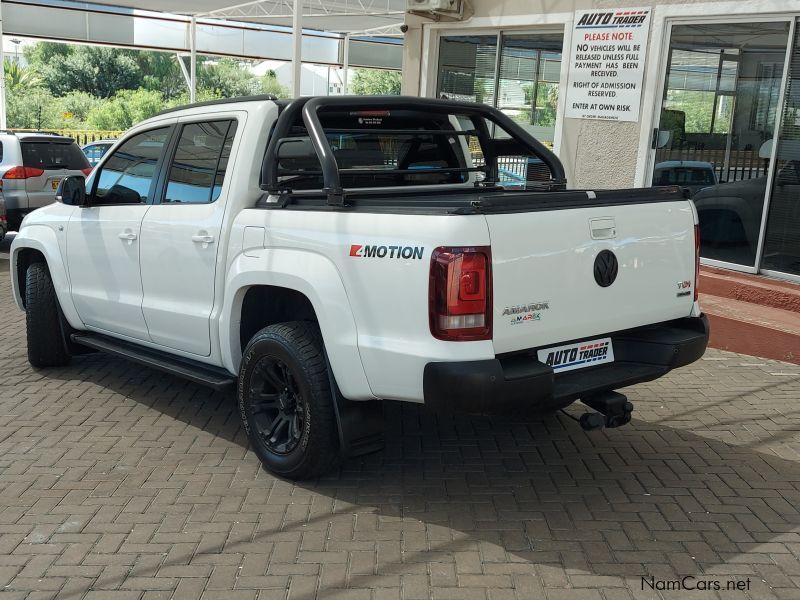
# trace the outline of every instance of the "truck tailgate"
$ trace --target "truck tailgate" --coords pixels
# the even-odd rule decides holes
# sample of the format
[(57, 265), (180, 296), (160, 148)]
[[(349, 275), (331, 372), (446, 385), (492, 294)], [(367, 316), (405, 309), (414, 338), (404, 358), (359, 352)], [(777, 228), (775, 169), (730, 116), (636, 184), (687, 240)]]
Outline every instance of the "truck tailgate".
[[(639, 202), (595, 202), (593, 206), (577, 206), (566, 201), (563, 209), (554, 204), (526, 210), (487, 211), (486, 218), (491, 239), (493, 290), (493, 343), (496, 354), (547, 346), (556, 346), (561, 342), (602, 338), (604, 334), (687, 316), (691, 313), (694, 301), (695, 269), (694, 211), (691, 203), (675, 195), (662, 195)], [(653, 191), (639, 190), (639, 194), (658, 194)], [(601, 192), (607, 198), (614, 192)]]

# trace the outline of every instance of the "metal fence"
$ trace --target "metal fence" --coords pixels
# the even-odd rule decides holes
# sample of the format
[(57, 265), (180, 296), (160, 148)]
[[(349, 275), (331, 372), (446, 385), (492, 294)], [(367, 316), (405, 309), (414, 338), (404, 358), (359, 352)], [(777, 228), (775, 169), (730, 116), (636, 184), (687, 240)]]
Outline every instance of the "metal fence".
[(72, 138), (81, 146), (92, 142), (104, 139), (117, 139), (125, 132), (121, 130), (87, 130), (65, 129), (55, 129), (44, 132), (36, 129), (14, 129), (13, 131), (19, 133), (48, 133), (61, 135)]
[(668, 161), (697, 161), (710, 163), (720, 182), (729, 182), (752, 179), (767, 176), (769, 160), (760, 158), (756, 150), (731, 150), (726, 158), (726, 150), (709, 150), (701, 148), (677, 148), (675, 149), (659, 149), (656, 154), (656, 163)]

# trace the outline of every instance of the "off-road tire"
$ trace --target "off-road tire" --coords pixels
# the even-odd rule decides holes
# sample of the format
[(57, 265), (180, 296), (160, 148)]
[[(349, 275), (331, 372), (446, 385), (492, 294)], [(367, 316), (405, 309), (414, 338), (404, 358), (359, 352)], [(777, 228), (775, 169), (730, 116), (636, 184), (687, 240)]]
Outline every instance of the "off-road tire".
[(70, 361), (71, 355), (67, 349), (64, 341), (62, 316), (48, 267), (45, 262), (34, 262), (29, 265), (26, 272), (25, 304), (26, 310), (26, 327), (28, 359), (33, 367), (51, 367), (67, 365)]
[[(329, 376), (318, 326), (312, 322), (296, 321), (268, 326), (254, 335), (245, 349), (238, 376), (238, 404), (244, 427), (253, 448), (266, 469), (278, 475), (294, 480), (309, 479), (324, 474), (332, 468), (340, 456), (337, 425)], [(263, 374), (265, 368), (270, 368), (275, 365), (284, 365), (291, 374), (291, 385), (297, 393), (287, 392), (281, 403), (282, 407), (293, 401), (298, 417), (303, 424), (285, 425), (288, 430), (298, 432), (299, 437), (286, 442), (283, 453), (274, 447), (274, 425), (281, 414), (271, 418), (272, 411), (277, 411), (272, 400), (259, 404), (258, 398), (276, 396), (271, 392), (274, 387)], [(297, 445), (290, 449), (291, 442)]]

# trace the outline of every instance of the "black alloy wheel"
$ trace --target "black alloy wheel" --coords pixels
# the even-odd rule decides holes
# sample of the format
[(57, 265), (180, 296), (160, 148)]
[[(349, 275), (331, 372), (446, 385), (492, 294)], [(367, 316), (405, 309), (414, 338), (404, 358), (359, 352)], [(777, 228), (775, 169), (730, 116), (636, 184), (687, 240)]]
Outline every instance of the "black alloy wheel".
[(270, 356), (264, 356), (256, 363), (251, 379), (249, 395), (254, 428), (269, 450), (278, 454), (288, 454), (296, 448), (300, 441), (305, 420), (305, 403), (294, 376), (288, 366), (280, 359)]

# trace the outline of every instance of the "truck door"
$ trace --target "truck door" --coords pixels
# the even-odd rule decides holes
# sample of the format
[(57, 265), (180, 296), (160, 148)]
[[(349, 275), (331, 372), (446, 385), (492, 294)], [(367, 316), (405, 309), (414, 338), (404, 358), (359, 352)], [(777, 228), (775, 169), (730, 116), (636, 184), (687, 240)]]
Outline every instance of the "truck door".
[(157, 176), (172, 128), (167, 126), (134, 135), (126, 141), (101, 165), (88, 181), (89, 205), (74, 214), (68, 225), (66, 252), (74, 304), (83, 322), (91, 328), (147, 341), (149, 337), (142, 312), (142, 287), (140, 275), (140, 231), (142, 220), (150, 206), (156, 185)]
[(177, 350), (201, 356), (210, 355), (210, 317), (214, 302), (215, 278), (225, 204), (222, 197), (222, 188), (237, 127), (236, 118), (185, 122), (178, 126), (177, 141), (168, 163), (158, 200), (143, 219), (141, 235), (141, 278), (143, 289), (142, 310), (152, 342)]

